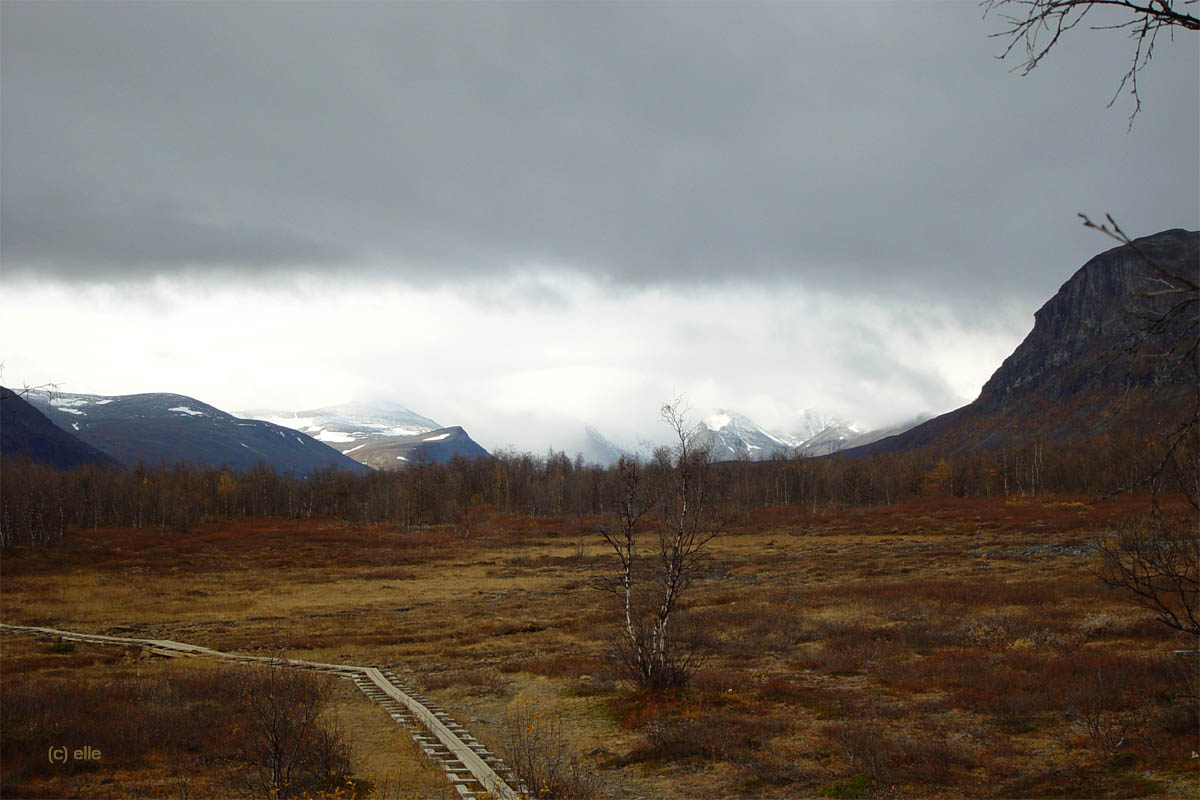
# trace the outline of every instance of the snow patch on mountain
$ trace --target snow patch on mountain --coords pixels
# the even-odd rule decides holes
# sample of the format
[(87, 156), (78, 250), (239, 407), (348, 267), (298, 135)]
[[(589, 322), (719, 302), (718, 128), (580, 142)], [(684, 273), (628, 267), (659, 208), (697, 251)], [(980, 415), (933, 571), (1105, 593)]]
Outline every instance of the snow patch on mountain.
[(315, 434), (310, 434), (319, 441), (336, 444), (350, 443), (354, 441), (358, 438), (354, 434), (338, 431), (327, 430), (318, 428)]
[[(56, 411), (73, 414), (71, 424), (64, 420), (60, 424), (76, 432), (82, 441), (113, 456), (119, 462), (129, 467), (141, 461), (149, 463), (186, 461), (196, 465), (250, 469), (260, 460), (278, 471), (303, 475), (330, 465), (362, 473), (362, 466), (331, 448), (268, 422), (240, 419), (192, 397), (171, 393), (147, 393), (108, 397), (96, 395), (41, 391), (30, 391), (29, 401), (45, 413)], [(52, 419), (64, 419), (59, 414), (53, 414)]]
[(49, 402), (53, 406), (57, 408), (70, 408), (88, 405), (92, 402), (90, 398), (77, 396), (52, 396)]
[[(766, 427), (733, 410), (721, 408), (703, 416), (696, 429), (702, 443), (711, 447), (715, 460), (767, 460), (779, 454), (809, 456), (826, 455), (896, 433), (914, 425), (916, 420), (876, 431), (817, 409), (801, 409), (792, 420), (780, 429)], [(658, 447), (673, 445), (665, 436), (659, 440), (639, 439), (612, 448), (617, 452), (629, 454), (648, 461)]]
[(297, 411), (287, 411), (260, 409), (239, 412), (242, 416), (262, 420), (301, 431), (346, 453), (350, 449), (343, 444), (355, 448), (383, 437), (409, 437), (442, 428), (440, 424), (397, 403), (387, 402), (370, 403), (349, 402), (321, 408)]

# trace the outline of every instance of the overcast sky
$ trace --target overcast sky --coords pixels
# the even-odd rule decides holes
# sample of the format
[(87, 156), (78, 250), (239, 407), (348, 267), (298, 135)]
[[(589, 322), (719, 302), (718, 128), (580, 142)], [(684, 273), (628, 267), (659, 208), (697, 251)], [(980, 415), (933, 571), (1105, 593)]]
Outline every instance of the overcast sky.
[(1111, 242), (1079, 226), (1076, 213), (1111, 214), (1133, 235), (1199, 225), (1200, 35), (1161, 39), (1140, 81), (1144, 109), (1127, 132), (1128, 98), (1106, 108), (1133, 51), (1123, 32), (1076, 30), (1027, 78), (999, 59), (1001, 22), (970, 2), (370, 4), (4, 3), (0, 5), (0, 243), (3, 269), (0, 321), (5, 384), (59, 382), (64, 390), (110, 394), (173, 390), (227, 409), (301, 409), (353, 399), (398, 401), (445, 424), (461, 424), (485, 446), (542, 450), (585, 421), (618, 439), (654, 426), (658, 403), (682, 392), (699, 415), (725, 407), (786, 431), (802, 408), (818, 408), (870, 427), (967, 403), (1032, 326), (1033, 314), (1077, 268)]

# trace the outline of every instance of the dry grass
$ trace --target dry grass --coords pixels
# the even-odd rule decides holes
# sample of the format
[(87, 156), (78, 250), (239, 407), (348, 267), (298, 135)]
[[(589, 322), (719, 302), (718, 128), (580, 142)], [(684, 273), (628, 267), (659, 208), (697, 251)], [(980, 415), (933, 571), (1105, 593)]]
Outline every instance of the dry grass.
[[(603, 796), (723, 797), (882, 794), (905, 796), (1195, 796), (1197, 782), (1195, 712), (1180, 699), (1169, 652), (1187, 645), (1106, 589), (1092, 576), (1093, 561), (1081, 550), (1093, 537), (1146, 510), (1144, 499), (1053, 498), (1048, 500), (939, 500), (881, 509), (809, 515), (797, 508), (773, 508), (737, 523), (716, 545), (690, 597), (692, 623), (707, 633), (711, 655), (689, 691), (667, 697), (633, 696), (617, 681), (606, 658), (616, 617), (610, 597), (587, 587), (609, 562), (599, 541), (587, 538), (580, 552), (577, 519), (496, 520), (465, 542), (450, 528), (405, 532), (326, 521), (207, 523), (178, 536), (123, 530), (73, 533), (60, 550), (5, 557), (0, 616), (3, 621), (187, 641), (244, 653), (284, 649), (290, 657), (392, 666), (429, 691), (484, 741), (503, 741), (505, 711), (515, 696), (529, 697), (556, 714), (583, 767), (600, 771)], [(356, 774), (384, 777), (391, 763), (410, 764), (405, 791), (423, 796), (440, 784), (415, 758), (402, 733), (367, 703), (346, 727), (370, 752), (357, 754)], [(64, 669), (93, 675), (95, 687), (116, 681), (116, 655), (25, 653), (14, 662), (5, 636), (5, 685), (15, 672), (42, 679)], [(105, 765), (97, 774), (112, 795), (136, 780)]]
[[(158, 797), (175, 799), (242, 795), (252, 764), (244, 757), (257, 755), (241, 690), (246, 678), (236, 667), (204, 660), (150, 658), (139, 649), (60, 641), (9, 633), (3, 636), (0, 723), (4, 759), (0, 763), (0, 797)], [(409, 737), (348, 682), (315, 675), (313, 679), (330, 683), (332, 701), (325, 717), (350, 743), (353, 787), (345, 785), (330, 796), (437, 797), (443, 793), (444, 779), (418, 756)], [(65, 763), (50, 760), (50, 748), (68, 748)]]

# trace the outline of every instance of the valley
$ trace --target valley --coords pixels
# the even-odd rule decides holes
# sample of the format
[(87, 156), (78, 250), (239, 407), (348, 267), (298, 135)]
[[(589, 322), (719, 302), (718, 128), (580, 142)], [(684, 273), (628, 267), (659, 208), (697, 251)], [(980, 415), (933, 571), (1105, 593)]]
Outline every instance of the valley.
[(868, 2), (45, 2), (0, 2), (0, 800), (958, 800), (1200, 798), (1200, 0), (1016, 0)]
[[(409, 530), (331, 520), (211, 520), (184, 532), (122, 529), (78, 530), (54, 548), (23, 549), (6, 556), (0, 615), (3, 621), (138, 638), (173, 639), (231, 652), (390, 667), (408, 684), (422, 688), (482, 742), (502, 751), (506, 716), (527, 702), (558, 718), (571, 754), (599, 778), (599, 797), (860, 796), (1191, 796), (1197, 783), (1196, 730), (1172, 676), (1185, 641), (1096, 579), (1092, 541), (1146, 513), (1147, 497), (1017, 496), (925, 499), (900, 506), (812, 513), (781, 506), (741, 515), (713, 545), (688, 602), (690, 624), (703, 640), (707, 656), (689, 688), (649, 695), (631, 692), (609, 655), (618, 620), (614, 598), (592, 586), (613, 568), (613, 555), (595, 533), (605, 521), (588, 517), (489, 515), (464, 539), (458, 527), (433, 525)], [(199, 795), (220, 791), (221, 772), (197, 754), (164, 746), (122, 759), (115, 775), (106, 762), (81, 770), (46, 765), (40, 731), (7, 725), (3, 782), (20, 796), (173, 796), (181, 778)], [(4, 705), (20, 708), (31, 698), (136, 670), (206, 670), (200, 663), (145, 659), (87, 644), (60, 655), (48, 641), (3, 633)], [(354, 740), (353, 776), (396, 797), (454, 797), (448, 786), (397, 733), (387, 715), (351, 692), (338, 692), (333, 707)], [(1128, 737), (1116, 751), (1089, 719), (1120, 728)], [(1188, 519), (1188, 508), (1174, 498), (1163, 507), (1175, 519)]]

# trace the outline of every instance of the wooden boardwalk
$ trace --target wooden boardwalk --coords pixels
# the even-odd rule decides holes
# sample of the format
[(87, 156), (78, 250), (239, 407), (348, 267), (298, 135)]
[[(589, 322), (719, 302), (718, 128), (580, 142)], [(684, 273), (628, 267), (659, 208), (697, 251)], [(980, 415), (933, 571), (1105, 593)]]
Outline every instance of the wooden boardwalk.
[(0, 623), (0, 630), (52, 636), (67, 640), (104, 644), (141, 647), (153, 653), (169, 657), (203, 657), (238, 663), (266, 665), (272, 663), (294, 668), (330, 673), (354, 682), (362, 692), (386, 710), (395, 722), (405, 727), (427, 755), (442, 768), (462, 800), (482, 800), (487, 797), (502, 800), (523, 800), (529, 795), (499, 758), (493, 755), (462, 726), (430, 699), (403, 685), (393, 671), (358, 665), (333, 664), (227, 653), (200, 646), (172, 641), (109, 636), (33, 626), (19, 626)]

